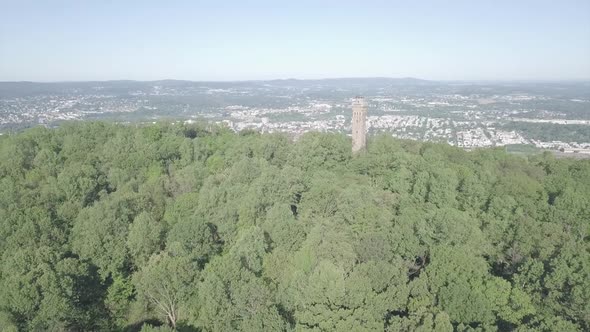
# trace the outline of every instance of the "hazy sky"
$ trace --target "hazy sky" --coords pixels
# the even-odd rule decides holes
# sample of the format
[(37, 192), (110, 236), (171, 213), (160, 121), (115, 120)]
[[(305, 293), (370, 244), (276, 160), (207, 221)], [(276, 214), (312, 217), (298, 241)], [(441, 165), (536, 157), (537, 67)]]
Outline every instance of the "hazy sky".
[(288, 78), (357, 77), (378, 76), (452, 80), (483, 80), (506, 79), (541, 80), (550, 79), (590, 79), (590, 0), (545, 0), (393, 1), (320, 0), (262, 1), (121, 1), (0, 0), (0, 81), (19, 80), (49, 81), (129, 79), (148, 80), (169, 78), (195, 80), (230, 80)]

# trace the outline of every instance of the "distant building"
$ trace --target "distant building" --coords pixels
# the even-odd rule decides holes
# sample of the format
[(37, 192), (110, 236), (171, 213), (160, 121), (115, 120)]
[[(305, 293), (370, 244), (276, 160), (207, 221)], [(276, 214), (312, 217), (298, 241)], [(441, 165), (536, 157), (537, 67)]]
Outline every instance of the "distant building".
[(355, 153), (365, 149), (366, 147), (366, 122), (368, 107), (363, 97), (356, 97), (353, 99), (352, 108), (353, 113), (352, 120), (352, 152)]

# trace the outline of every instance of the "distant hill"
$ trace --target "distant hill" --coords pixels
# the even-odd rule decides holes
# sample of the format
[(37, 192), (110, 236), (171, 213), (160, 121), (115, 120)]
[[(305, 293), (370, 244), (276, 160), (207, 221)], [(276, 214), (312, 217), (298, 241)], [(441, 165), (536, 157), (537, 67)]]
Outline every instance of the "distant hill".
[(417, 86), (436, 85), (441, 83), (414, 78), (392, 78), (377, 77), (373, 78), (340, 78), (318, 79), (287, 79), (265, 80), (227, 81), (194, 81), (167, 79), (163, 80), (147, 81), (120, 80), (106, 81), (53, 82), (31, 82), (27, 81), (13, 82), (0, 82), (0, 97), (18, 97), (42, 94), (59, 94), (69, 92), (76, 89), (102, 90), (111, 93), (126, 93), (130, 90), (143, 89), (155, 86), (159, 86), (172, 88), (200, 87), (220, 88), (269, 86), (302, 88), (316, 86), (321, 86), (335, 88), (350, 88), (371, 89), (392, 86)]
[(435, 81), (431, 81), (415, 78), (398, 78), (376, 77), (367, 77), (365, 78), (362, 77), (358, 78), (337, 78), (315, 79), (292, 79), (276, 80), (264, 81), (270, 84), (300, 84), (304, 85), (309, 84), (342, 85), (428, 85), (439, 84)]

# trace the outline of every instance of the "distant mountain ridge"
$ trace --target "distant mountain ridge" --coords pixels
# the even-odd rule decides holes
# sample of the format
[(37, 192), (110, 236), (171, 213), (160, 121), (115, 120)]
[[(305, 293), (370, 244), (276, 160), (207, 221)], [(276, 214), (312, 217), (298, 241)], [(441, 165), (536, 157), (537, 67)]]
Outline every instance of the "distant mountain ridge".
[(499, 93), (522, 92), (534, 92), (540, 88), (553, 91), (571, 91), (587, 91), (590, 82), (567, 82), (563, 81), (547, 82), (523, 82), (515, 81), (481, 82), (459, 81), (442, 81), (428, 80), (410, 77), (395, 78), (385, 77), (344, 77), (342, 78), (303, 79), (290, 78), (284, 79), (228, 81), (196, 81), (167, 79), (147, 81), (125, 80), (93, 81), (35, 82), (28, 81), (0, 82), (0, 98), (13, 98), (39, 95), (90, 94), (128, 95), (139, 91), (149, 93), (158, 88), (187, 90), (189, 94), (198, 90), (217, 89), (258, 89), (262, 91), (269, 88), (273, 89), (300, 90), (299, 93), (304, 93), (308, 90), (319, 90), (348, 91), (355, 94), (374, 94), (384, 90), (416, 89), (425, 91), (433, 88), (437, 89), (443, 87), (454, 89), (455, 93), (466, 94), (481, 92), (482, 87), (497, 89)]
[(147, 80), (133, 80), (129, 79), (111, 80), (91, 80), (69, 81), (51, 81), (43, 82), (22, 80), (24, 81), (0, 81), (0, 84), (60, 84), (83, 83), (168, 83), (249, 83), (274, 82), (333, 82), (354, 81), (363, 82), (372, 81), (391, 82), (418, 83), (437, 82), (435, 81), (409, 77), (403, 77), (399, 78), (391, 77), (333, 77), (331, 78), (307, 79), (292, 78), (278, 79), (264, 79), (258, 80), (254, 79), (248, 80), (221, 80), (217, 81), (213, 80), (193, 80), (171, 79)]
[(7, 82), (0, 82), (0, 97), (14, 97), (44, 94), (59, 94), (69, 92), (73, 90), (107, 90), (111, 92), (124, 93), (130, 90), (141, 90), (157, 86), (169, 88), (204, 87), (229, 89), (227, 88), (259, 87), (268, 86), (280, 88), (300, 88), (320, 86), (330, 88), (353, 88), (362, 90), (396, 86), (427, 86), (438, 85), (438, 82), (412, 78), (402, 78), (369, 77), (365, 78), (336, 78), (314, 79), (285, 79), (230, 81), (193, 81), (168, 79), (149, 81), (121, 80), (103, 81), (75, 81), (53, 82), (33, 82), (29, 81)]

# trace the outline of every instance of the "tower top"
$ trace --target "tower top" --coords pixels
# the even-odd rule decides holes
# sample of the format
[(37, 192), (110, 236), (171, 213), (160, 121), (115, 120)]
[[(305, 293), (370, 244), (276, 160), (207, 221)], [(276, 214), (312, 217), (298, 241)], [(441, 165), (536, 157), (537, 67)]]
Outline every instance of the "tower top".
[(355, 107), (361, 107), (363, 108), (367, 107), (367, 104), (363, 96), (357, 96), (353, 98), (352, 105), (353, 109)]

